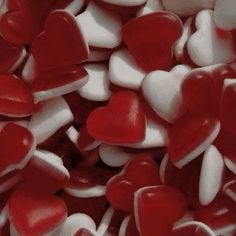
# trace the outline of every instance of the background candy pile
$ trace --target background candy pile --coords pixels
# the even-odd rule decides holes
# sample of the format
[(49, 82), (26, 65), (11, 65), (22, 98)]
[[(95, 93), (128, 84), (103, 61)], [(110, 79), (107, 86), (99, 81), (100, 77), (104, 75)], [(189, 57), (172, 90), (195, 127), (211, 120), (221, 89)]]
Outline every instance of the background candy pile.
[(193, 236), (236, 236), (236, 4), (235, 0), (60, 0), (0, 0), (0, 236), (7, 236)]

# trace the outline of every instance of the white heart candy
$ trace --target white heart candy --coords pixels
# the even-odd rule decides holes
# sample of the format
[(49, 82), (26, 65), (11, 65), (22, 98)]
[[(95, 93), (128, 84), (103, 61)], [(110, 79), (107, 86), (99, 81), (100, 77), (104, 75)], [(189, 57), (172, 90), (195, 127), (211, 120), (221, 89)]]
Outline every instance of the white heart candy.
[(163, 71), (154, 71), (147, 75), (142, 84), (142, 89), (144, 97), (153, 110), (162, 118), (171, 123), (178, 117), (182, 104), (181, 85), (184, 80), (186, 74), (191, 70), (188, 66), (184, 65), (179, 65), (175, 67), (169, 72)]
[(104, 64), (88, 64), (84, 66), (84, 67), (88, 73), (89, 77), (88, 82), (77, 91), (80, 95), (80, 96), (88, 100), (95, 101), (105, 101), (109, 99), (111, 95), (111, 91), (109, 89), (109, 85), (108, 70), (106, 65)]
[(224, 164), (223, 156), (221, 154), (215, 146), (211, 145), (205, 152), (203, 158), (201, 169), (199, 185), (199, 200), (202, 205), (207, 205), (211, 203), (215, 198), (217, 194), (221, 188), (222, 178), (223, 178)]
[(188, 53), (192, 61), (196, 64), (200, 66), (206, 66), (213, 65), (219, 63), (227, 63), (231, 62), (236, 58), (236, 54), (234, 48), (234, 44), (231, 32), (224, 32), (224, 36), (220, 35), (214, 22), (213, 15), (213, 10), (203, 10), (197, 14), (195, 21), (196, 28), (197, 28), (196, 32), (192, 34), (187, 43), (187, 47)]
[(110, 59), (109, 66), (109, 76), (112, 83), (119, 86), (123, 87), (137, 90), (139, 89), (144, 78), (146, 74), (142, 69), (138, 67), (131, 55), (126, 48), (113, 53)]
[(55, 133), (61, 128), (67, 124), (73, 121), (74, 118), (69, 106), (68, 105), (65, 100), (65, 99), (61, 97), (57, 97), (47, 101), (42, 104), (42, 107), (40, 111), (36, 113), (32, 116), (28, 125), (28, 129), (33, 133), (36, 139), (37, 144), (39, 144), (46, 140)]
[(234, 0), (217, 0), (216, 3), (214, 11), (214, 19), (217, 26), (225, 30), (231, 30), (236, 29), (236, 16), (235, 12), (236, 6), (236, 1)]
[(105, 48), (113, 48), (118, 46), (121, 42), (121, 36), (120, 32), (122, 25), (121, 19), (120, 19), (119, 15), (111, 11), (103, 9), (94, 3), (90, 2), (85, 12), (82, 13), (77, 16), (76, 19), (89, 45), (89, 46)]
[(188, 16), (196, 14), (199, 10), (206, 9), (213, 9), (216, 0), (163, 0), (163, 4), (165, 9), (169, 11), (173, 12), (183, 17), (184, 16)]

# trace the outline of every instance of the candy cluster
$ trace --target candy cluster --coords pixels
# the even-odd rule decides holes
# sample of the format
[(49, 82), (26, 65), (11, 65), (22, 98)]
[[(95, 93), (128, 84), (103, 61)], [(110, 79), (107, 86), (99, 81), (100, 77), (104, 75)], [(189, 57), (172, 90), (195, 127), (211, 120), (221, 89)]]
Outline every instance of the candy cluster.
[(200, 236), (236, 236), (236, 0), (0, 0), (0, 236)]

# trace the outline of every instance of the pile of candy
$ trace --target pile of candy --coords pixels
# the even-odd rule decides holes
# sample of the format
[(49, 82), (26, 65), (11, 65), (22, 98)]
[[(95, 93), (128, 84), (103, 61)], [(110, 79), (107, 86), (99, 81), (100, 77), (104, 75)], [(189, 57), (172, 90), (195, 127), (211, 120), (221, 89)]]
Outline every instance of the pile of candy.
[(236, 236), (236, 0), (0, 0), (0, 236), (176, 236)]

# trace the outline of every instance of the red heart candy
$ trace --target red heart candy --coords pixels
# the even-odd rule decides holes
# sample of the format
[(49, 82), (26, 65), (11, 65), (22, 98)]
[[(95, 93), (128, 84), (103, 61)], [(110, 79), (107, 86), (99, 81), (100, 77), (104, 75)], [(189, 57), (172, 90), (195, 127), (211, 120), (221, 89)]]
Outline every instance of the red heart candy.
[[(202, 206), (195, 210), (195, 219), (202, 222), (206, 224), (210, 227), (215, 230), (218, 230), (229, 227), (231, 225), (235, 225), (236, 221), (236, 209), (235, 202), (230, 199), (227, 196), (219, 195), (213, 202), (207, 206)], [(217, 233), (217, 235), (221, 235), (221, 233)]]
[(157, 165), (151, 158), (145, 156), (141, 156), (143, 157), (136, 158), (131, 161), (126, 166), (121, 173), (111, 178), (107, 184), (106, 196), (111, 205), (115, 208), (126, 211), (130, 212), (133, 208), (133, 202), (134, 192), (140, 188), (146, 186), (155, 185), (160, 183), (159, 174), (159, 169)]
[(214, 141), (218, 134), (220, 129), (220, 125), (218, 121), (213, 117), (205, 114), (197, 115), (187, 114), (180, 118), (175, 122), (170, 130), (168, 139), (169, 137), (168, 153), (169, 157), (176, 166), (181, 168), (182, 167), (194, 159), (207, 149), (213, 141)]
[(64, 221), (67, 216), (67, 210), (64, 202), (60, 198), (56, 196), (50, 195), (37, 194), (29, 193), (22, 189), (14, 192), (11, 196), (8, 202), (8, 211), (10, 220), (17, 232), (21, 235), (42, 235), (51, 231), (58, 227)]
[(6, 41), (1, 37), (0, 38), (0, 51), (1, 49), (0, 58), (0, 73), (6, 73), (12, 70), (12, 69), (19, 58), (22, 52), (22, 48), (23, 49), (21, 46), (17, 46), (10, 43)]
[(35, 77), (35, 78), (31, 86), (32, 91), (35, 98), (35, 102), (62, 95), (72, 92), (78, 89), (85, 84), (88, 80), (88, 75), (87, 71), (81, 66), (78, 65), (74, 66), (69, 66), (61, 68), (51, 68), (47, 70), (39, 71)]
[(30, 191), (42, 193), (54, 193), (62, 188), (66, 185), (68, 181), (70, 176), (66, 168), (64, 167), (61, 159), (53, 153), (46, 151), (41, 151), (35, 150), (34, 154), (27, 166), (25, 167), (23, 172), (24, 176), (23, 185)]
[(37, 62), (41, 65), (45, 67), (57, 67), (78, 64), (84, 60), (88, 59), (88, 47), (78, 25), (77, 24), (75, 18), (70, 14), (62, 10), (58, 10), (51, 13), (46, 20), (44, 30), (41, 34), (37, 36), (32, 45), (32, 52)]
[(98, 108), (91, 112), (87, 120), (87, 127), (89, 134), (97, 140), (108, 143), (123, 144), (137, 143), (144, 139), (145, 131), (145, 117), (143, 108), (138, 96), (135, 92), (129, 91), (121, 91), (113, 95), (107, 107)]
[(138, 190), (135, 194), (134, 206), (136, 223), (140, 232), (142, 236), (169, 236), (173, 223), (179, 219), (185, 214), (187, 207), (187, 203), (183, 194), (177, 189), (162, 185), (164, 186), (157, 186), (145, 187)]
[(227, 78), (235, 78), (235, 73), (229, 66), (223, 65), (219, 65), (211, 68), (209, 67), (208, 71), (203, 69), (197, 69), (188, 74), (182, 85), (182, 94), (184, 103), (189, 110), (191, 111), (200, 113), (205, 112), (211, 113), (214, 115), (218, 116), (219, 108), (219, 104), (223, 87), (224, 81)]
[(0, 26), (2, 35), (10, 42), (17, 44), (26, 44), (31, 42), (41, 30), (43, 26), (45, 18), (47, 16), (56, 0), (49, 1), (45, 0), (38, 1), (22, 0), (8, 0), (8, 12), (4, 14), (0, 21)]
[(23, 127), (13, 123), (9, 123), (1, 130), (0, 135), (0, 171), (1, 175), (3, 175), (15, 169), (22, 169), (30, 158), (35, 147), (34, 138), (31, 132), (27, 129)]
[(168, 12), (158, 12), (156, 13), (148, 14), (134, 19), (130, 21), (123, 27), (122, 31), (124, 40), (128, 48), (138, 63), (144, 70), (151, 71), (160, 69), (164, 69), (170, 66), (173, 55), (172, 49), (174, 44), (181, 35), (183, 30), (183, 26), (181, 20), (175, 14)]
[(13, 75), (1, 75), (0, 78), (0, 114), (13, 117), (21, 117), (28, 116), (35, 112), (36, 110), (36, 106), (34, 105), (33, 98), (31, 91), (24, 83), (21, 79)]

